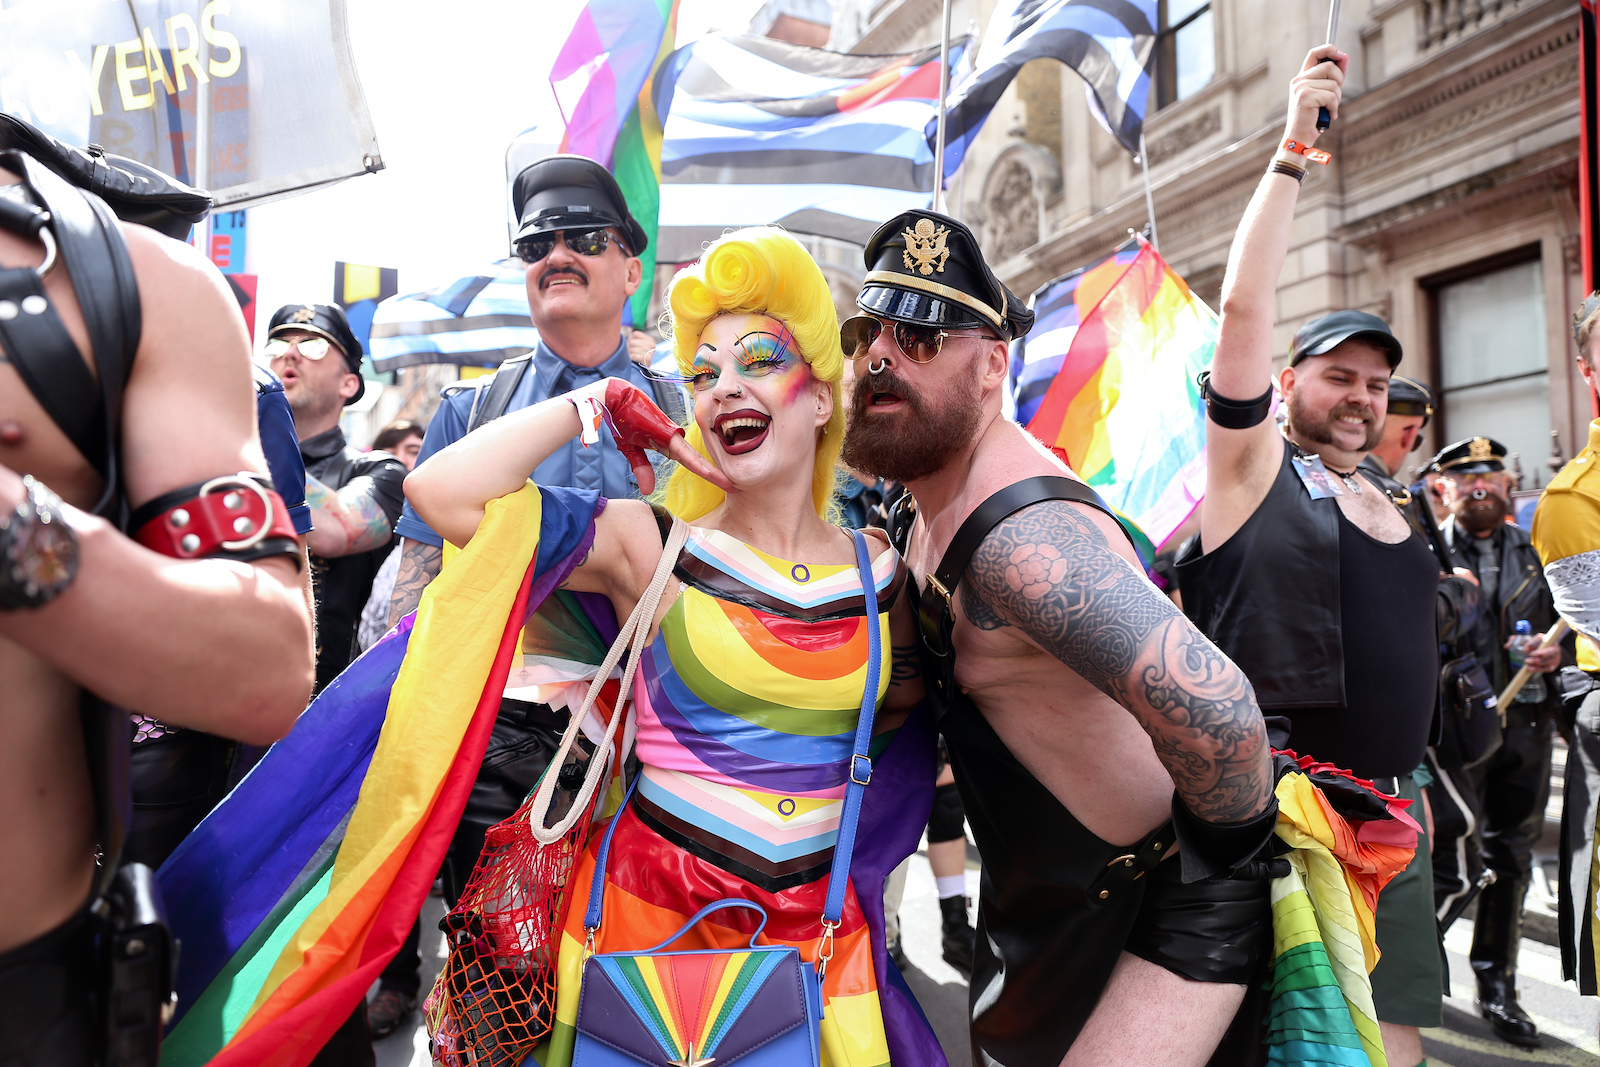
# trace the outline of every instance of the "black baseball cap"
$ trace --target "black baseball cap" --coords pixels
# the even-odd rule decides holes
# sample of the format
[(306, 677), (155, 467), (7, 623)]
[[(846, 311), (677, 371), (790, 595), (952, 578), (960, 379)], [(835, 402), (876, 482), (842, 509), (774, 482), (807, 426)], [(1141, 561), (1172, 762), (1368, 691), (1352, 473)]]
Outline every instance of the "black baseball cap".
[[(349, 371), (361, 378), (360, 368), (363, 355), (363, 347), (350, 328), (344, 309), (338, 305), (320, 304), (290, 304), (279, 308), (273, 315), (269, 323), (268, 340), (288, 331), (304, 331), (324, 338), (339, 347), (343, 354)], [(363, 378), (356, 394), (345, 400), (345, 407), (354, 403), (364, 395), (365, 382)]]
[(1295, 335), (1289, 354), (1289, 365), (1294, 366), (1309, 356), (1323, 355), (1347, 340), (1363, 340), (1386, 352), (1391, 370), (1401, 362), (1403, 354), (1401, 345), (1385, 321), (1374, 315), (1360, 311), (1344, 310), (1323, 315), (1304, 324)]
[(555, 155), (537, 161), (522, 169), (513, 183), (513, 207), (520, 224), (513, 243), (529, 236), (553, 231), (615, 227), (625, 234), (629, 253), (636, 256), (643, 252), (649, 242), (644, 230), (632, 215), (617, 180), (597, 161), (578, 155)]
[(928, 209), (905, 212), (878, 228), (864, 249), (864, 262), (868, 272), (856, 304), (864, 311), (894, 321), (959, 329), (990, 328), (1006, 341), (1027, 333), (1034, 323), (1034, 312), (997, 279), (985, 261), (973, 232), (957, 219)]

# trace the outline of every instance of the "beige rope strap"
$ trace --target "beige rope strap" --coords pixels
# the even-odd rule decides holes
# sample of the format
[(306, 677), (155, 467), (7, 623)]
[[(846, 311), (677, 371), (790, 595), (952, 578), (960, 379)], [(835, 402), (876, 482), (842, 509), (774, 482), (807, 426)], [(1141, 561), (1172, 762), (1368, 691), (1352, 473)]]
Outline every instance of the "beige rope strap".
[[(675, 518), (652, 579), (629, 618), (623, 625), (594, 678), (580, 710), (573, 713), (558, 750), (540, 784), (529, 812), (530, 825), (534, 838), (543, 845), (553, 844), (567, 834), (585, 810), (610, 762), (616, 732), (623, 719), (637, 664), (647, 642), (662, 595), (690, 529), (683, 520)], [(622, 675), (615, 707), (602, 742), (591, 758), (583, 783), (567, 816), (551, 828), (544, 827), (561, 765), (570, 752), (585, 719), (596, 703), (599, 693), (625, 650), (630, 651), (629, 668)]]

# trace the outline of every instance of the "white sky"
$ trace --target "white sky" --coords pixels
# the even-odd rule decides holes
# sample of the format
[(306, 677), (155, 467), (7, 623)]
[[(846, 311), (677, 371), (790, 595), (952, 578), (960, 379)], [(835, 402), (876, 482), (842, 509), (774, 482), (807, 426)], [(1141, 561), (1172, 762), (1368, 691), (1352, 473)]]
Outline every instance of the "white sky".
[[(559, 141), (561, 119), (548, 83), (549, 69), (582, 6), (582, 0), (462, 0), (443, 6), (431, 0), (348, 0), (348, 20), (359, 74), (386, 170), (250, 210), (247, 269), (259, 276), (257, 328), (283, 303), (331, 300), (335, 260), (398, 268), (401, 293), (420, 291), (471, 273), (508, 252), (504, 155), (511, 138), (532, 125), (550, 129), (549, 141)], [(744, 29), (762, 0), (682, 0), (676, 41), (681, 46), (711, 31)]]

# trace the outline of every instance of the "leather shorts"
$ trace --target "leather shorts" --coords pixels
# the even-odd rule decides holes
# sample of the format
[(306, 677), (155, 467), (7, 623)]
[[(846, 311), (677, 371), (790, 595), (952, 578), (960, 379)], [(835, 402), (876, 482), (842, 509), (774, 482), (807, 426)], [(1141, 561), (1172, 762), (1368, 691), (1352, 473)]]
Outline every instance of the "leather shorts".
[(100, 1026), (94, 1009), (93, 992), (97, 987), (94, 921), (87, 910), (82, 910), (60, 926), (0, 956), (0, 1067), (92, 1067), (97, 1062), (96, 1047)]
[(1184, 885), (1179, 875), (1180, 862), (1167, 860), (1150, 872), (1136, 920), (1123, 947), (1126, 951), (1185, 978), (1201, 982), (1251, 985), (1273, 952), (1269, 887), (1267, 881), (1212, 878)]

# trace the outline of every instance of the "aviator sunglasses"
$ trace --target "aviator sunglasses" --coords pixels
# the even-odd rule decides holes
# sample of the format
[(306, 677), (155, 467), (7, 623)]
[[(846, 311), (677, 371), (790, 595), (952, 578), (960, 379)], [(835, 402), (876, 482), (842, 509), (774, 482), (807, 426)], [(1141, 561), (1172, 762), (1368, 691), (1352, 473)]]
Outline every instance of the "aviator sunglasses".
[(331, 349), (331, 342), (324, 338), (313, 337), (296, 340), (277, 338), (269, 340), (264, 347), (264, 353), (270, 361), (286, 355), (291, 348), (296, 348), (302, 358), (314, 361), (324, 358)]
[(858, 315), (846, 320), (840, 327), (841, 345), (847, 357), (853, 360), (866, 357), (869, 349), (886, 327), (892, 326), (894, 340), (902, 354), (915, 363), (928, 363), (938, 356), (945, 338), (984, 337), (981, 333), (950, 333), (932, 326), (917, 325), (901, 322), (887, 323), (872, 315)]
[[(558, 239), (563, 239), (569, 249), (578, 254), (588, 257), (600, 257), (614, 238), (605, 227), (588, 230), (576, 230), (556, 231), (528, 236), (516, 242), (515, 249), (518, 256), (523, 262), (530, 265), (541, 261), (551, 253)], [(619, 240), (618, 244), (627, 255), (626, 245)]]

